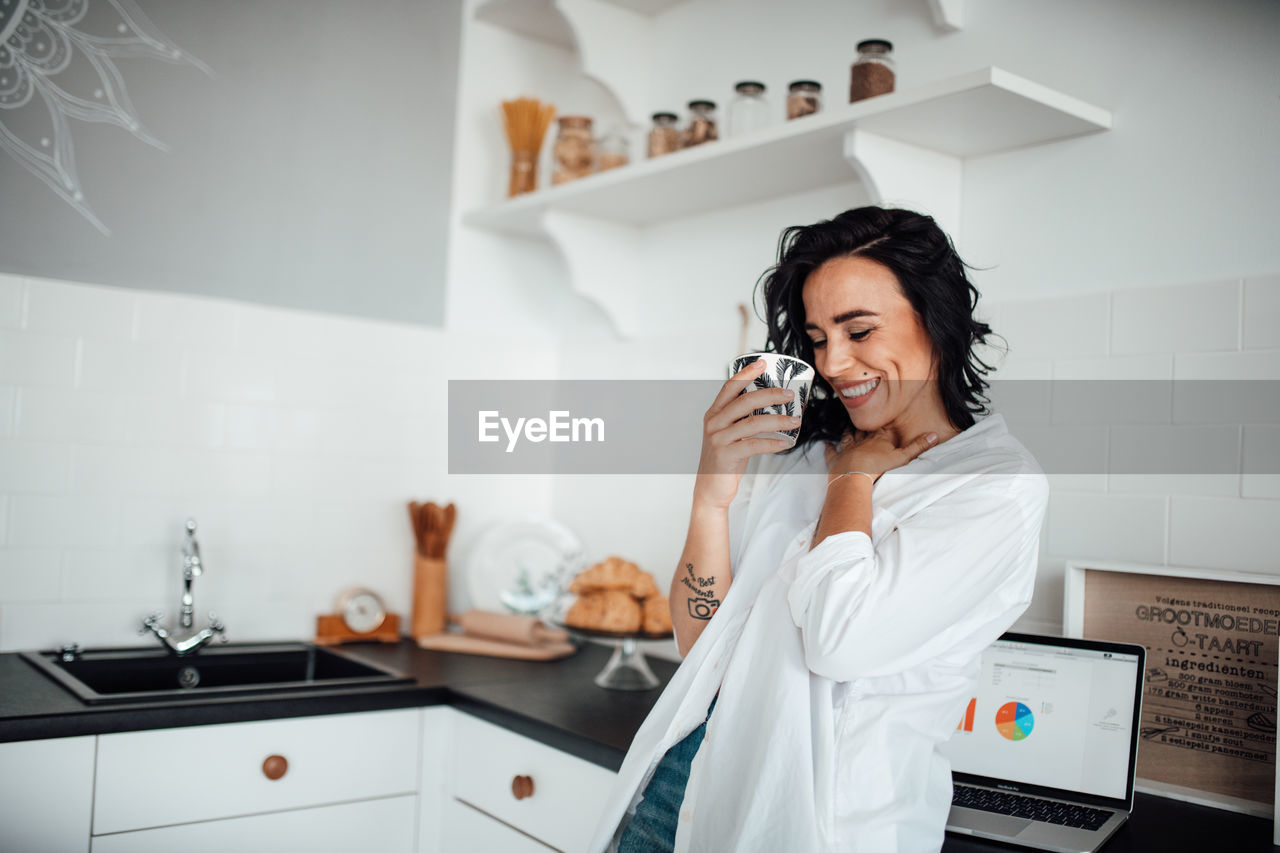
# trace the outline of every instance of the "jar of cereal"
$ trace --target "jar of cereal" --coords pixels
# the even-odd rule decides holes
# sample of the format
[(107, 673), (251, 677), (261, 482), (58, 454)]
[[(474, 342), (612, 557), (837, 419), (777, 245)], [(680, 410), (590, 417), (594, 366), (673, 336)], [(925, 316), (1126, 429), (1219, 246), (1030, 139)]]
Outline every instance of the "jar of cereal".
[(554, 169), (552, 177), (552, 184), (559, 184), (592, 174), (594, 162), (594, 142), (592, 134), (593, 120), (589, 117), (568, 115), (559, 117), (557, 136), (553, 147)]

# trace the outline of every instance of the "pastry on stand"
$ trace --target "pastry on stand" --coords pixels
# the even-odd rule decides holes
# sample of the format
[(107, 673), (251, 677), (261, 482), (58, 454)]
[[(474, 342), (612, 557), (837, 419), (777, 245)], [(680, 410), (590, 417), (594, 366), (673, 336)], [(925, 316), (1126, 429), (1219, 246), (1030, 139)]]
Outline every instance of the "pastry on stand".
[(614, 555), (580, 573), (569, 586), (569, 592), (576, 595), (561, 619), (556, 620), (572, 633), (606, 642), (615, 646), (614, 655), (594, 680), (599, 687), (623, 690), (650, 690), (661, 683), (650, 669), (638, 644), (639, 640), (659, 640), (673, 638), (673, 632), (667, 598), (661, 594), (651, 574), (642, 570), (634, 563)]

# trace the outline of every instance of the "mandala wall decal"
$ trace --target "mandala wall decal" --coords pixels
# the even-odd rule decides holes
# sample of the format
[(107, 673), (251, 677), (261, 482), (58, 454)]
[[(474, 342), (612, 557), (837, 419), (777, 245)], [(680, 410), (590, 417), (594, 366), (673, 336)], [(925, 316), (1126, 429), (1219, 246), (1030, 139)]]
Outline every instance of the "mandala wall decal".
[(113, 124), (124, 129), (138, 139), (162, 151), (168, 148), (145, 130), (130, 100), (115, 58), (146, 58), (195, 67), (212, 77), (208, 67), (173, 44), (156, 29), (132, 0), (97, 0), (91, 4), (91, 0), (0, 0), (0, 147), (107, 236), (111, 231), (94, 213), (85, 196), (76, 167), (69, 119)]

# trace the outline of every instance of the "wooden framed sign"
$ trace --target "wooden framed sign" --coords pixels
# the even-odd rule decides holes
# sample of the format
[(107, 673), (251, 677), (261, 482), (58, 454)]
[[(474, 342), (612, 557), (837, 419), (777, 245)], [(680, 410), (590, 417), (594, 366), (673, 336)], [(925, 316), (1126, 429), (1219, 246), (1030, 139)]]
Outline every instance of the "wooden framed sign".
[(1276, 805), (1277, 675), (1280, 652), (1280, 577), (1236, 572), (1081, 561), (1067, 561), (1064, 596), (1064, 633), (1068, 636), (1144, 644), (1148, 651), (1135, 788), (1146, 792), (1272, 818)]

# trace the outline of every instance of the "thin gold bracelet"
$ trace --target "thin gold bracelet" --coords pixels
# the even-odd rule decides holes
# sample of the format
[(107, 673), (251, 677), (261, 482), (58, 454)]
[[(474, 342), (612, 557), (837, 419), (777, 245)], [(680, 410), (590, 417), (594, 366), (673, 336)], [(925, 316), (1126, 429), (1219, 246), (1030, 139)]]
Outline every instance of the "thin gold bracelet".
[(855, 474), (866, 476), (875, 484), (877, 478), (869, 472), (859, 471), (848, 471), (834, 477), (828, 483), (828, 488), (837, 481), (845, 477)]

